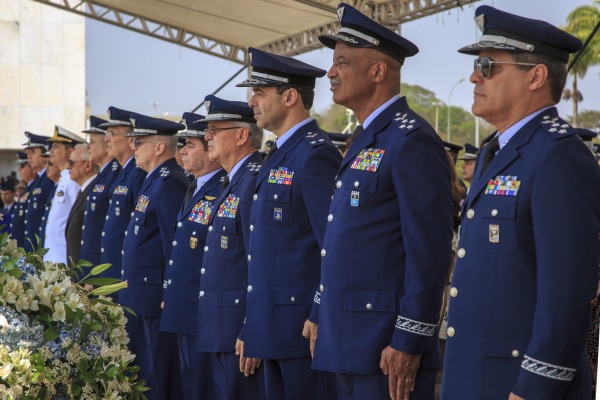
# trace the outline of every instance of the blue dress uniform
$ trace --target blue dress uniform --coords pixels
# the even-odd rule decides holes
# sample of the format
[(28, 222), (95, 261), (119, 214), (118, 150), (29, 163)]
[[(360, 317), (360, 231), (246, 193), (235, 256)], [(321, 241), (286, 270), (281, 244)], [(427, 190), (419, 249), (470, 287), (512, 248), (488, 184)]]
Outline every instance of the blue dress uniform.
[[(38, 173), (34, 182), (31, 193), (27, 201), (24, 237), (24, 247), (26, 251), (33, 251), (37, 244), (36, 234), (42, 240), (43, 236), (39, 236), (40, 228), (46, 205), (50, 198), (50, 194), (55, 184), (48, 177), (45, 169)], [(45, 152), (46, 151), (49, 137), (35, 134), (25, 131), (28, 141), (23, 148), (28, 149), (39, 147)]]
[(55, 193), (57, 189), (58, 185), (53, 183), (53, 187), (49, 193), (47, 202), (44, 207), (44, 213), (42, 217), (39, 229), (40, 244), (44, 249), (44, 241), (46, 229), (46, 224), (50, 210), (51, 208)]
[[(452, 199), (450, 165), (441, 140), (429, 124), (409, 108), (405, 98), (395, 95), (375, 110), (363, 121), (363, 131), (355, 139), (341, 164), (332, 201), (322, 251), (321, 284), (314, 300), (319, 305), (318, 332), (313, 362), (313, 368), (336, 372), (339, 395), (344, 398), (387, 398), (389, 394), (388, 381), (379, 366), (382, 352), (387, 346), (408, 354), (421, 355), (411, 399), (434, 399), (435, 378), (440, 362), (437, 328), (444, 285), (450, 263), (452, 230)], [(419, 51), (415, 45), (371, 20), (348, 5), (340, 4), (341, 26), (339, 33), (333, 36), (325, 35), (318, 38), (327, 46), (333, 48), (338, 42), (374, 48), (390, 55), (400, 62)]]
[[(140, 366), (140, 375), (151, 389), (148, 395), (150, 399), (169, 399), (180, 398), (181, 385), (179, 374), (176, 338), (174, 334), (158, 332), (161, 313), (162, 287), (166, 262), (170, 257), (174, 233), (173, 226), (185, 195), (188, 181), (181, 168), (173, 157), (161, 163), (149, 172), (141, 188), (125, 234), (123, 245), (123, 271), (121, 280), (128, 282), (128, 288), (119, 292), (119, 303), (130, 308), (137, 314), (137, 318), (132, 317), (131, 344), (132, 350), (138, 357), (136, 364)], [(131, 118), (134, 128), (131, 136), (172, 135), (184, 128), (182, 124), (132, 113)]]
[[(276, 151), (270, 153), (258, 175), (250, 219), (251, 228), (248, 253), (248, 283), (252, 290), (248, 292), (246, 319), (242, 335), (245, 356), (263, 359), (267, 398), (306, 399), (335, 399), (335, 377), (311, 369), (311, 357), (308, 340), (302, 336), (303, 325), (309, 316), (320, 277), (320, 251), (327, 222), (327, 210), (333, 192), (336, 173), (343, 158), (312, 117), (299, 122), (278, 138)], [(253, 70), (249, 79), (236, 86), (245, 87), (272, 87), (283, 85), (300, 88), (314, 89), (316, 78), (324, 76), (326, 72), (297, 60), (249, 48)]]
[[(19, 197), (15, 199), (15, 204), (12, 211), (11, 222), (9, 225), (10, 231), (10, 237), (16, 241), (18, 246), (22, 247), (24, 243), (25, 219), (26, 217), (27, 201), (31, 193), (34, 182), (34, 180), (26, 184), (27, 185)], [(17, 152), (18, 161), (15, 163), (18, 165), (28, 164), (26, 152)]]
[[(246, 293), (251, 289), (248, 285), (248, 274), (247, 249), (250, 230), (250, 211), (257, 175), (263, 160), (257, 151), (239, 161), (232, 169), (224, 187), (215, 201), (210, 216), (203, 261), (201, 267), (200, 290), (198, 294), (198, 321), (196, 337), (196, 350), (212, 353), (213, 375), (218, 399), (245, 400), (258, 400), (264, 397), (263, 367), (247, 378), (239, 371), (239, 356), (235, 355), (236, 340), (242, 329), (246, 312)], [(222, 100), (213, 96), (207, 96), (205, 100), (209, 112), (205, 121), (238, 121), (255, 123), (252, 110), (246, 103)]]
[[(0, 229), (0, 233), (6, 233), (10, 232), (9, 228), (11, 223), (13, 210), (16, 204), (16, 201), (13, 201), (12, 205), (4, 204), (0, 210), (1, 217), (0, 222), (0, 226), (4, 226)], [(0, 190), (5, 191), (12, 191), (14, 194), (14, 185), (10, 182), (6, 183), (0, 184)]]
[[(219, 193), (222, 181), (226, 173), (223, 169), (217, 169), (197, 178), (197, 184), (188, 188), (195, 190), (188, 202), (182, 205), (176, 219), (174, 240), (170, 258), (166, 265), (163, 286), (163, 296), (164, 306), (161, 317), (160, 330), (177, 334), (180, 363), (181, 380), (185, 383), (182, 388), (183, 394), (182, 398), (192, 400), (215, 399), (210, 353), (195, 351), (197, 321), (198, 295), (200, 288), (201, 266), (203, 261), (204, 249), (209, 220), (214, 202)], [(183, 113), (186, 129), (176, 134), (177, 138), (203, 138), (207, 124), (200, 121), (204, 116), (191, 113)]]
[[(507, 399), (511, 392), (528, 400), (571, 400), (592, 398), (590, 373), (585, 344), (590, 318), (590, 300), (594, 298), (598, 280), (598, 267), (600, 215), (600, 172), (594, 158), (573, 129), (559, 117), (554, 107), (540, 109), (517, 122), (499, 136), (500, 149), (484, 171), (483, 162), (496, 139), (482, 150), (475, 169), (473, 183), (464, 205), (457, 262), (452, 282), (442, 394), (444, 400)], [(483, 6), (476, 10), (477, 22), (485, 28), (480, 43), (462, 48), (460, 52), (475, 54), (482, 50), (511, 50), (511, 46), (531, 46), (535, 52), (567, 63), (569, 54), (581, 48), (581, 41), (544, 22), (528, 19)]]
[[(94, 182), (91, 183), (92, 187), (87, 197), (82, 228), (82, 237), (80, 255), (80, 259), (89, 261), (94, 265), (99, 265), (101, 262), (101, 247), (102, 233), (110, 203), (110, 196), (112, 192), (114, 182), (119, 174), (121, 167), (116, 159), (114, 159), (101, 167), (100, 171)], [(92, 134), (106, 134), (106, 131), (99, 126), (108, 122), (95, 116), (90, 116), (90, 127), (82, 132)], [(109, 268), (116, 278), (118, 275), (119, 270), (115, 268)]]

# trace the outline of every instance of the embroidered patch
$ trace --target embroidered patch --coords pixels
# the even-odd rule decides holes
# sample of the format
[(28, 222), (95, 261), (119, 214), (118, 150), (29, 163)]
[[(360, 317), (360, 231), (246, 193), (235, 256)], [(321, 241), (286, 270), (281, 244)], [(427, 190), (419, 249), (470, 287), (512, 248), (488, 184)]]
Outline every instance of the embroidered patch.
[(227, 249), (228, 247), (228, 237), (226, 236), (221, 236), (220, 241), (220, 245), (222, 249)]
[(517, 180), (517, 176), (496, 176), (496, 178), (489, 180), (484, 194), (489, 195), (487, 194), (502, 196), (517, 196), (521, 182), (522, 181)]
[(525, 355), (524, 359), (522, 362), (521, 367), (526, 370), (533, 373), (552, 379), (563, 381), (572, 381), (574, 377), (577, 370), (576, 369), (564, 367), (547, 363), (537, 360)]
[(220, 204), (218, 211), (217, 216), (223, 218), (223, 217), (228, 218), (235, 218), (239, 202), (239, 198), (233, 194), (229, 194), (227, 198)]
[(59, 197), (64, 197), (65, 195), (64, 191), (62, 190), (60, 190), (56, 192), (56, 196)]
[(355, 158), (352, 162), (351, 167), (352, 169), (365, 170), (371, 172), (376, 172), (385, 152), (386, 151), (382, 149), (378, 149), (368, 148), (362, 150)]
[(318, 304), (320, 304), (321, 297), (321, 293), (320, 295), (319, 291), (316, 291), (315, 295), (313, 299), (314, 302)]
[(278, 221), (282, 221), (283, 219), (282, 212), (282, 208), (276, 208), (278, 207), (274, 208), (274, 220)]
[(429, 324), (422, 322), (417, 321), (400, 316), (398, 316), (397, 321), (395, 327), (399, 329), (407, 331), (407, 332), (429, 337), (433, 336), (436, 330), (437, 326), (436, 324)]
[(90, 202), (90, 207), (91, 211), (95, 211), (96, 207), (96, 203), (92, 202), (91, 204)]
[(350, 202), (350, 206), (354, 207), (358, 207), (359, 206), (359, 202), (360, 192), (356, 191), (352, 191), (351, 193)]
[(271, 169), (268, 180), (268, 183), (276, 184), (291, 185), (294, 173), (293, 171), (289, 171), (287, 167), (280, 167), (277, 169)]
[(105, 185), (101, 184), (96, 184), (93, 189), (93, 192), (96, 193), (100, 193), (104, 191)]
[(148, 206), (149, 202), (150, 199), (145, 195), (140, 195), (140, 196), (136, 205), (135, 210), (140, 212), (145, 213), (146, 210)]
[(42, 193), (42, 189), (40, 188), (35, 188), (32, 193), (32, 195), (42, 194), (40, 193)]
[(206, 225), (208, 224), (210, 218), (212, 207), (212, 202), (204, 200), (201, 200), (195, 204), (189, 215), (188, 220), (194, 222)]
[(118, 195), (127, 195), (128, 191), (128, 187), (126, 186), (119, 185), (114, 188), (113, 194)]

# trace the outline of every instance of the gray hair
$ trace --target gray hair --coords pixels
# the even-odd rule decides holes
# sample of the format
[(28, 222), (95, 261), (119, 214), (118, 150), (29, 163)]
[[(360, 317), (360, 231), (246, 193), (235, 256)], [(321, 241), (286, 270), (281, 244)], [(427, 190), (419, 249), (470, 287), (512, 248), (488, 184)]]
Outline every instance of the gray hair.
[(78, 144), (74, 146), (74, 151), (76, 151), (79, 153), (80, 161), (90, 161), (90, 155), (87, 144)]
[(174, 136), (167, 136), (164, 141), (166, 149), (166, 152), (173, 155), (177, 152), (178, 148), (178, 138)]
[(262, 128), (259, 128), (256, 123), (240, 122), (238, 126), (242, 128), (247, 128), (249, 131), (249, 135), (250, 143), (251, 147), (258, 150), (262, 147), (263, 132)]

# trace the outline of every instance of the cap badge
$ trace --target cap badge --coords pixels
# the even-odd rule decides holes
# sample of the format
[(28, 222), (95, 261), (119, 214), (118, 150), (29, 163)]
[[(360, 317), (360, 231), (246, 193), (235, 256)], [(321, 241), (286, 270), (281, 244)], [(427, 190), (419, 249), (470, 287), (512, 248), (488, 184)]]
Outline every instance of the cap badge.
[(475, 17), (475, 23), (482, 33), (484, 32), (485, 18), (485, 13), (483, 13)]

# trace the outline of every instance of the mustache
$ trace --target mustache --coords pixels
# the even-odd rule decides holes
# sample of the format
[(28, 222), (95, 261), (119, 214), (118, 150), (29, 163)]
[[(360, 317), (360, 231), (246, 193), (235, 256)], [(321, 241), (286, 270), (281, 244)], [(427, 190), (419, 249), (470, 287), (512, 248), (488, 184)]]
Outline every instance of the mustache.
[(335, 77), (330, 79), (330, 84), (333, 85), (337, 85), (341, 84), (341, 80), (339, 78)]

